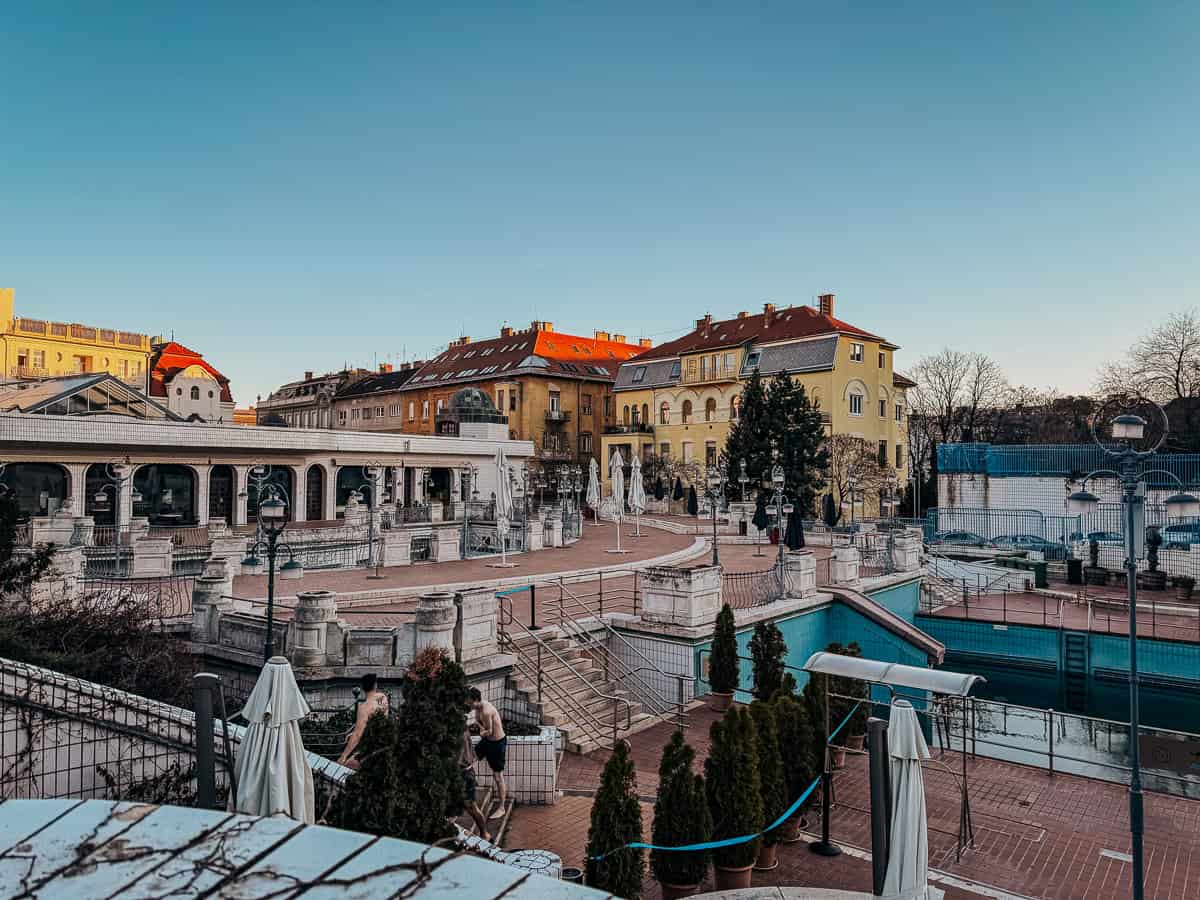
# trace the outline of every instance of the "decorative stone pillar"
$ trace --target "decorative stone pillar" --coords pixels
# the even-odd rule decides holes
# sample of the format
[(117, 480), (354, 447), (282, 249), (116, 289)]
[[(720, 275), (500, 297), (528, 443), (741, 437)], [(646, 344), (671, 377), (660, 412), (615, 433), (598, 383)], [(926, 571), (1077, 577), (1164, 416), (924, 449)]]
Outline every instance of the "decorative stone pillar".
[(233, 526), (242, 526), (248, 523), (248, 474), (251, 467), (247, 465), (233, 465), (234, 486)]
[(448, 592), (432, 592), (420, 596), (415, 614), (415, 651), (419, 652), (426, 647), (433, 646), (444, 650), (447, 654), (454, 655), (453, 633), (456, 619), (455, 594)]
[(129, 477), (133, 471), (130, 466), (118, 465), (113, 468), (124, 478), (118, 488), (120, 493), (119, 514), (120, 520), (116, 523), (119, 528), (128, 528), (133, 520), (133, 502), (132, 498), (133, 490), (133, 478)]
[(543, 544), (555, 548), (559, 548), (563, 546), (563, 522), (560, 513), (556, 512), (547, 517), (545, 521), (543, 539)]
[(78, 513), (82, 513), (86, 508), (86, 473), (89, 466), (85, 463), (72, 463), (64, 465), (68, 472), (70, 485), (67, 499), (72, 501), (73, 509)]
[(454, 646), (463, 663), (476, 659), (490, 657), (498, 652), (497, 639), (497, 604), (494, 588), (477, 588), (461, 592), (459, 596), (462, 617), (461, 628), (455, 631)]
[(226, 598), (223, 578), (218, 574), (210, 574), (206, 571), (195, 579), (192, 596), (192, 616), (191, 641), (199, 643), (216, 643), (219, 631), (219, 621), (222, 614), (233, 609), (233, 601)]
[(353, 493), (348, 498), (344, 511), (344, 523), (346, 527), (355, 528), (361, 528), (365, 529), (367, 526), (367, 509), (357, 498), (357, 494)]
[(405, 467), (401, 466), (397, 466), (393, 468), (393, 483), (392, 502), (398, 508), (402, 508), (405, 504), (406, 499), (404, 495), (404, 479)]
[(649, 622), (659, 622), (686, 627), (701, 627), (714, 623), (722, 604), (722, 569), (718, 566), (698, 566), (690, 568), (659, 566), (646, 568), (642, 576), (642, 618)]
[(307, 504), (307, 466), (290, 466), (293, 477), (293, 489), (290, 510), (292, 522), (306, 522)]
[(789, 598), (804, 598), (814, 595), (817, 589), (816, 578), (816, 567), (815, 558), (811, 550), (788, 551), (785, 556), (785, 570), (787, 574), (787, 590)]
[(446, 525), (434, 530), (434, 552), (436, 561), (441, 562), (457, 560), (461, 558), (461, 526)]
[(75, 541), (82, 546), (90, 546), (93, 542), (95, 525), (93, 516), (77, 516), (74, 520), (73, 535)]
[(325, 476), (323, 481), (325, 496), (325, 501), (323, 507), (323, 514), (324, 518), (331, 521), (336, 520), (337, 516), (336, 504), (337, 500), (337, 474), (338, 467), (331, 461), (322, 464)]
[(141, 516), (127, 520), (129, 540), (130, 544), (148, 536), (149, 528), (149, 521), (147, 517)]
[(530, 517), (525, 524), (526, 533), (525, 536), (525, 547), (526, 551), (537, 551), (543, 549), (544, 545), (543, 540), (543, 526), (541, 520), (535, 517)]
[(920, 566), (920, 551), (922, 542), (906, 533), (894, 537), (892, 553), (894, 566), (897, 571), (904, 572), (916, 571)]
[(834, 547), (831, 563), (831, 579), (834, 584), (850, 584), (857, 583), (859, 579), (860, 554), (856, 547)]
[(336, 596), (333, 592), (325, 590), (313, 590), (297, 592), (297, 605), (294, 616), (292, 629), (294, 639), (290, 651), (291, 662), (298, 667), (311, 667), (326, 665), (329, 626), (337, 621), (337, 609)]
[(380, 563), (382, 567), (406, 566), (411, 564), (411, 536), (408, 529), (399, 528), (377, 533), (380, 535), (379, 550), (381, 554)]
[(213, 517), (208, 521), (207, 529), (210, 541), (216, 538), (224, 536), (228, 533), (227, 523), (225, 517)]
[(153, 577), (169, 577), (172, 571), (172, 541), (169, 537), (157, 538), (143, 537), (131, 542), (133, 554), (132, 576), (136, 578)]

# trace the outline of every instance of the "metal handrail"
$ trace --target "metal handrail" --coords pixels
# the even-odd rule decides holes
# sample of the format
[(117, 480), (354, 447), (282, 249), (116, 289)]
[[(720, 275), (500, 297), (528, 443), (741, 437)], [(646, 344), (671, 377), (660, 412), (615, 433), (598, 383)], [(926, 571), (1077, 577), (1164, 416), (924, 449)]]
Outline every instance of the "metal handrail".
[[(658, 709), (650, 705), (648, 711), (661, 721), (668, 721), (665, 717), (673, 704), (661, 695), (637, 674), (642, 669), (648, 669), (666, 677), (667, 673), (662, 671), (637, 648), (600, 616), (593, 614), (583, 601), (559, 581), (560, 593), (569, 597), (606, 631), (610, 639), (614, 639), (638, 656), (645, 665), (637, 670), (631, 669), (605, 644), (595, 641), (588, 630), (573, 616), (566, 614), (566, 618), (573, 625), (588, 644), (599, 647), (602, 653), (628, 675), (634, 677), (641, 689), (659, 703)], [(564, 614), (560, 603), (560, 621)]]
[[(632, 704), (628, 699), (601, 691), (566, 659), (540, 637), (517, 619), (511, 610), (511, 600), (508, 600), (507, 623), (504, 616), (505, 598), (500, 596), (499, 635), (510, 648), (531, 665), (535, 664), (510, 636), (502, 626), (515, 623), (538, 644), (539, 654), (544, 650), (548, 652), (569, 671), (581, 683), (597, 697), (611, 701), (613, 705), (613, 716), (612, 729), (614, 747), (617, 740), (618, 726), (617, 705), (624, 703), (626, 714), (626, 730), (632, 727)], [(590, 735), (601, 742), (605, 724), (565, 689), (563, 695), (599, 733)], [(539, 696), (544, 686), (544, 680), (541, 676), (540, 662), (536, 668)], [(552, 680), (551, 686), (557, 691), (562, 689), (562, 684)]]

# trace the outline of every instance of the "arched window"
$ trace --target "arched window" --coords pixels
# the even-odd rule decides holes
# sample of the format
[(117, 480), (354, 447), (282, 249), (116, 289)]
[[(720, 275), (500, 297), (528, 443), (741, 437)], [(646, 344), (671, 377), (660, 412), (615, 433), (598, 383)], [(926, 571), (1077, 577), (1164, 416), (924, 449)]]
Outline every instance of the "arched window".
[(196, 401), (200, 400), (200, 391), (197, 386), (193, 386), (190, 391), (190, 396), (191, 400)]
[(669, 424), (670, 420), (670, 404), (666, 401), (662, 401), (660, 408), (660, 424), (665, 425)]
[(630, 425), (630, 408), (627, 404), (623, 408), (623, 415), (622, 420), (624, 425), (626, 426)]
[(639, 424), (639, 420), (640, 412), (636, 404), (632, 408), (632, 424), (635, 428)]
[(717, 409), (716, 399), (711, 397), (706, 400), (705, 407), (705, 421), (710, 422), (714, 421), (716, 417), (716, 407)]
[(734, 396), (730, 402), (729, 416), (731, 421), (737, 421), (740, 416), (740, 397)]
[(642, 404), (642, 421), (646, 424), (650, 424), (649, 408), (648, 404)]
[(690, 423), (692, 418), (692, 411), (693, 409), (691, 400), (685, 400), (682, 405), (682, 422), (686, 424)]

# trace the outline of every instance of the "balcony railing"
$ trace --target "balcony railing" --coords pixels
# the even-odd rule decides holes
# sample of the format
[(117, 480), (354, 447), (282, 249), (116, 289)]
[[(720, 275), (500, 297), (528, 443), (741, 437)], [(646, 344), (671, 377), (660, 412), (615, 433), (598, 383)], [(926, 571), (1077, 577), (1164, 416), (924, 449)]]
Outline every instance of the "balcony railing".
[(569, 421), (571, 417), (571, 412), (567, 410), (557, 409), (545, 409), (545, 419), (547, 422), (560, 423), (565, 423)]
[(18, 318), (14, 320), (13, 331), (28, 334), (74, 339), (91, 343), (118, 344), (140, 349), (149, 350), (149, 337), (144, 334), (103, 329), (72, 323), (66, 323), (26, 318)]
[(18, 365), (10, 368), (10, 377), (20, 379), (29, 379), (44, 378), (49, 376), (49, 370), (44, 367), (40, 367), (23, 365)]
[(561, 444), (549, 443), (542, 446), (538, 451), (538, 456), (544, 459), (564, 460), (572, 458), (572, 452), (569, 444)]
[(626, 425), (606, 425), (604, 429), (604, 433), (609, 434), (648, 434), (653, 433), (653, 426), (646, 423), (633, 423)]

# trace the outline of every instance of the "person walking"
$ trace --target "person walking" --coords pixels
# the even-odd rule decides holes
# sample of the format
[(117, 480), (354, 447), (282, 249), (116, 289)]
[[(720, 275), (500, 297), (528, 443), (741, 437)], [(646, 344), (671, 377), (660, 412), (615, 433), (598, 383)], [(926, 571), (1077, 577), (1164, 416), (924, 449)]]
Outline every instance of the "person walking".
[(464, 784), (465, 803), (467, 811), (475, 823), (480, 836), (486, 841), (491, 841), (491, 835), (487, 828), (487, 823), (477, 803), (477, 781), (474, 770), (475, 755), (472, 745), (469, 725), (464, 725), (462, 737), (462, 745), (458, 761)]

